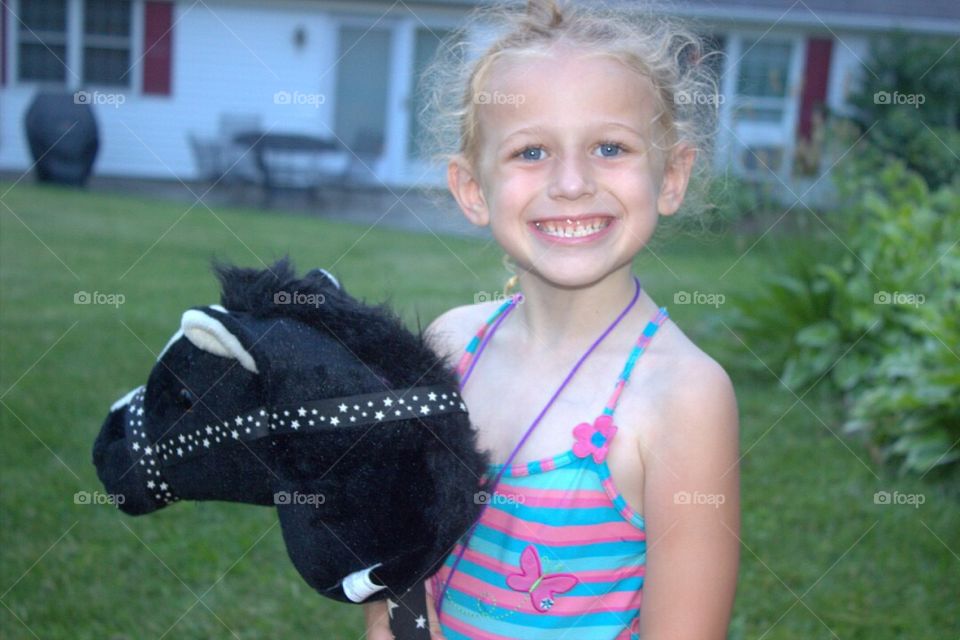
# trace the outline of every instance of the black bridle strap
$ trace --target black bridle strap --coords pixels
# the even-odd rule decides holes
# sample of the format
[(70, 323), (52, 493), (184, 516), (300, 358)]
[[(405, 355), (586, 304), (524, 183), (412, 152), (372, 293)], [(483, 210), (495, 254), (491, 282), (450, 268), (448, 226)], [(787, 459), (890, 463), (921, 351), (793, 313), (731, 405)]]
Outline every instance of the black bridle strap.
[(218, 448), (238, 442), (246, 443), (272, 435), (316, 432), (350, 426), (360, 426), (468, 412), (457, 390), (448, 384), (407, 388), (403, 390), (393, 390), (269, 407), (259, 407), (217, 423), (209, 424), (197, 429), (192, 433), (181, 433), (158, 442), (153, 449), (164, 467), (210, 453)]

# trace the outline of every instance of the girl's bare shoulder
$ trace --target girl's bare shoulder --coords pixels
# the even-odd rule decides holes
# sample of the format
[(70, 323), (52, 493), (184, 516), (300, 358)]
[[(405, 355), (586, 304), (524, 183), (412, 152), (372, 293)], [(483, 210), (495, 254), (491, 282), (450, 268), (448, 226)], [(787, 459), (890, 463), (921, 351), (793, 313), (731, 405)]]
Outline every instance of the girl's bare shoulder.
[(449, 309), (432, 321), (424, 332), (429, 344), (444, 357), (455, 366), (462, 352), (483, 323), (496, 309), (500, 303), (496, 301), (491, 301), (467, 305), (463, 305)]
[(667, 440), (682, 446), (687, 438), (705, 438), (704, 428), (714, 429), (724, 433), (715, 433), (713, 437), (728, 438), (736, 433), (738, 425), (736, 399), (732, 382), (724, 367), (700, 348), (672, 321), (662, 326), (663, 335), (654, 340), (647, 356), (656, 356), (655, 375), (657, 379), (659, 424), (664, 428), (655, 437), (662, 442)]

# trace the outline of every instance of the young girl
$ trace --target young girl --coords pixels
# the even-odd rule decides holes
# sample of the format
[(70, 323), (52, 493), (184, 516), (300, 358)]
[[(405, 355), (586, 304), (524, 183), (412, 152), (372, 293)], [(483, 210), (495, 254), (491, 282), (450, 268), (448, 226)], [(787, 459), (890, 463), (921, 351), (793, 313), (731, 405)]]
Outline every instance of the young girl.
[[(535, 638), (681, 640), (725, 639), (734, 597), (739, 555), (738, 416), (732, 384), (723, 369), (685, 336), (632, 273), (632, 261), (652, 237), (659, 217), (677, 213), (711, 124), (716, 93), (696, 37), (655, 15), (636, 20), (598, 8), (562, 11), (552, 2), (530, 2), (525, 14), (500, 7), (481, 19), (500, 18), (501, 36), (479, 59), (465, 59), (464, 87), (441, 82), (461, 100), (455, 115), (461, 141), (448, 166), (448, 185), (464, 214), (475, 225), (486, 226), (515, 265), (518, 294), (502, 300), (457, 307), (441, 315), (427, 330), (431, 340), (457, 366), (470, 416), (494, 462), (487, 475), (497, 481), (492, 495), (477, 493), (485, 507), (477, 524), (460, 539), (440, 570), (427, 580), (431, 635), (451, 639)], [(385, 602), (366, 605), (369, 639), (390, 638)]]

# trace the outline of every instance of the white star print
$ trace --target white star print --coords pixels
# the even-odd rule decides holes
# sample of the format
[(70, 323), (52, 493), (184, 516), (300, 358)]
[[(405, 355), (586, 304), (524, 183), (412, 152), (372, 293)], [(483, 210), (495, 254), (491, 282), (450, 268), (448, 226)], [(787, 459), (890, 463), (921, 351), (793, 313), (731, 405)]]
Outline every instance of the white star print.
[(300, 424), (298, 420), (293, 420), (291, 423), (291, 427), (295, 430), (297, 430), (300, 426)]
[(231, 435), (234, 439), (238, 439), (239, 438), (239, 434), (238, 431), (234, 430), (231, 431)]
[(183, 455), (183, 451), (182, 447), (178, 447), (177, 450), (177, 454), (182, 457)]
[(420, 408), (420, 412), (425, 415), (430, 413), (430, 407), (426, 405), (422, 405)]
[(205, 430), (208, 435), (211, 435), (213, 431), (213, 430), (210, 426), (206, 426)]
[(335, 417), (331, 417), (330, 422), (331, 425), (337, 426), (339, 423), (339, 418)]
[(430, 392), (428, 395), (428, 399), (431, 401), (435, 401), (437, 396), (436, 395), (434, 392)]
[(306, 409), (302, 407), (298, 408), (298, 413), (299, 417), (305, 417), (307, 413)]
[(384, 414), (382, 411), (378, 411), (375, 413), (375, 417), (377, 421), (382, 420), (384, 416)]
[(152, 455), (153, 451), (152, 447), (148, 446), (144, 449), (144, 453), (147, 455)]
[(205, 447), (209, 448), (210, 444), (210, 443), (209, 439), (205, 438), (204, 438), (203, 442), (202, 440), (204, 447)]
[(135, 451), (139, 451), (140, 447), (139, 443), (135, 442), (134, 442), (132, 446), (132, 449)]
[(339, 408), (340, 412), (346, 412), (347, 408), (348, 407), (344, 404), (340, 404), (338, 408)]
[(155, 483), (153, 480), (149, 480), (146, 484), (146, 485), (149, 489), (153, 489), (155, 487)]
[(243, 422), (243, 420), (241, 416), (237, 416), (235, 419), (235, 424), (238, 426), (242, 426)]
[(388, 407), (392, 406), (393, 402), (391, 398), (390, 399), (389, 397), (384, 399), (384, 405)]
[(423, 615), (421, 615), (416, 619), (417, 627), (418, 629), (422, 628), (426, 628), (426, 620)]

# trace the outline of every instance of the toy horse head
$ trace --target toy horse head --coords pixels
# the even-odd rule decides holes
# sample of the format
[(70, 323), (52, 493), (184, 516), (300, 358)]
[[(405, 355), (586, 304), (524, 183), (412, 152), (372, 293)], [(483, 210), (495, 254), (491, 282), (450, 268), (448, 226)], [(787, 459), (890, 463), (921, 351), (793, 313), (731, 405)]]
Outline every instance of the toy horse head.
[(427, 345), (422, 335), (413, 335), (385, 305), (367, 306), (348, 295), (331, 274), (318, 269), (297, 280), (286, 257), (264, 271), (213, 264), (222, 287), (221, 305), (194, 307), (183, 313), (179, 328), (160, 353), (146, 383), (114, 402), (93, 447), (93, 459), (99, 478), (126, 514), (147, 514), (179, 500), (218, 500), (276, 506), (289, 556), (309, 586), (335, 600), (362, 602), (402, 593), (435, 569), (482, 509), (474, 497), (487, 464), (457, 389), (455, 374)]

